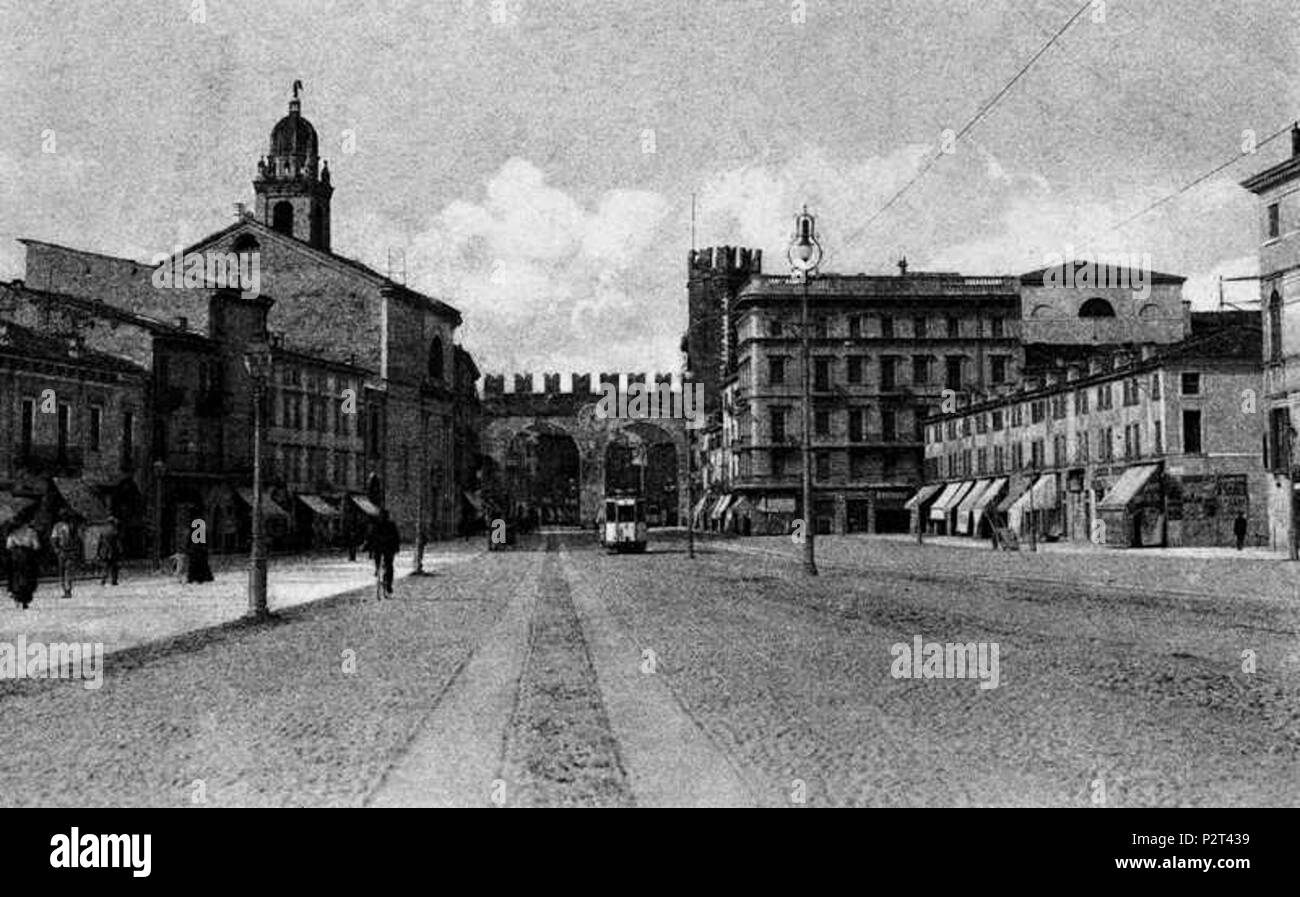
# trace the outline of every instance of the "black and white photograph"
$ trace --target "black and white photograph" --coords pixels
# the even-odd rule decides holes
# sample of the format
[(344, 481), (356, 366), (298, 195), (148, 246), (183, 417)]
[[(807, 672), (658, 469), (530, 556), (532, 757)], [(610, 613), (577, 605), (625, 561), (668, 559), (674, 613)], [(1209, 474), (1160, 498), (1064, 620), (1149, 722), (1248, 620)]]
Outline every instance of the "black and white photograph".
[[(1251, 827), (1198, 824), (1197, 811), (1297, 806), (1300, 796), (1300, 11), (1292, 0), (457, 0), (370, 2), (279, 0), (0, 1), (0, 583), (0, 806), (61, 811), (38, 866), (123, 869), (145, 878), (169, 809), (238, 808), (1170, 808), (1178, 825), (1133, 823), (1087, 856), (1094, 867), (1194, 869), (1228, 880), (1251, 866)], [(128, 842), (72, 811), (144, 809)]]

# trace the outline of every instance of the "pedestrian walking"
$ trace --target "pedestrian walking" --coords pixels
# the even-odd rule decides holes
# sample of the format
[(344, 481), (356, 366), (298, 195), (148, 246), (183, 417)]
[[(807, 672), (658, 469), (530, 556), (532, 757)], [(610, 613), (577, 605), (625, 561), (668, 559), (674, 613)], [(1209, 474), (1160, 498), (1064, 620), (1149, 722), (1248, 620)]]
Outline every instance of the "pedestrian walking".
[(375, 563), (375, 574), (384, 595), (391, 596), (394, 573), (393, 566), (394, 558), (400, 547), (400, 533), (395, 523), (391, 520), (387, 508), (380, 510), (380, 516), (373, 526), (368, 541), (368, 550)]
[(1243, 549), (1248, 527), (1247, 520), (1243, 513), (1239, 512), (1234, 520), (1233, 529), (1236, 542), (1236, 548), (1239, 552)]
[(27, 609), (33, 598), (39, 575), (39, 554), (41, 546), (40, 539), (34, 528), (28, 523), (24, 523), (13, 530), (7, 538), (5, 547), (10, 561), (9, 589), (16, 604), (23, 609)]
[(188, 551), (188, 565), (186, 577), (186, 583), (204, 583), (213, 581), (214, 577), (209, 564), (209, 553), (205, 542), (190, 544)]
[(102, 572), (101, 585), (110, 584), (114, 586), (118, 585), (121, 555), (122, 551), (117, 518), (111, 515), (101, 531), (97, 552), (97, 561), (101, 566)]
[(76, 559), (77, 535), (71, 515), (66, 510), (61, 512), (51, 531), (50, 540), (57, 559), (58, 570), (63, 600), (72, 598)]

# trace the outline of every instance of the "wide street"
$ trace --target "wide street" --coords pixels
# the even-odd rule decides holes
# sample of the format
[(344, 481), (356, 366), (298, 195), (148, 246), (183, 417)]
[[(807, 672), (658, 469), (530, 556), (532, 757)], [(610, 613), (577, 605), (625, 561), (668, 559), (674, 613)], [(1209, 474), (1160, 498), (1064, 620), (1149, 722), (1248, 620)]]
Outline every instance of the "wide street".
[[(231, 623), (109, 655), (102, 689), (67, 680), (0, 681), (0, 804), (8, 806), (552, 806), (756, 805), (761, 806), (1247, 806), (1300, 804), (1300, 609), (1286, 564), (1268, 560), (1184, 560), (1110, 553), (1016, 555), (861, 537), (818, 540), (821, 576), (806, 579), (789, 539), (705, 540), (691, 561), (681, 534), (654, 533), (646, 555), (607, 556), (585, 532), (536, 535), (504, 552), (466, 550), (430, 565), (434, 575), (401, 579), (392, 601), (376, 602), (367, 588), (287, 608), (269, 625)], [(971, 642), (997, 652), (996, 679), (899, 677), (893, 646)], [(5, 609), (7, 638), (21, 628)]]

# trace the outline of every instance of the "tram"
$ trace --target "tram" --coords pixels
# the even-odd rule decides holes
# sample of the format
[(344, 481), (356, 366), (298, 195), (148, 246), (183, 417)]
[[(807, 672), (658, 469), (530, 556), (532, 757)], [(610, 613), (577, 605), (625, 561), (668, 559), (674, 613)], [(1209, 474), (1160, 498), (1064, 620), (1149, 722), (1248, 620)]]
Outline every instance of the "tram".
[(643, 497), (629, 493), (606, 494), (603, 517), (600, 523), (600, 542), (608, 550), (616, 552), (642, 552), (646, 550), (647, 538), (646, 505)]

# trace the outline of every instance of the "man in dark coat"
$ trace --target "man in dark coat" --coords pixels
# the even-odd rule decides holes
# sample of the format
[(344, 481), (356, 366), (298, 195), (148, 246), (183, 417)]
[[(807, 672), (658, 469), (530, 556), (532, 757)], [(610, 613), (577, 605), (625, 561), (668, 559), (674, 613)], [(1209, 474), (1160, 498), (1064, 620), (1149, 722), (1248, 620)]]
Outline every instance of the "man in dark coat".
[(1236, 541), (1236, 548), (1239, 552), (1243, 549), (1248, 527), (1246, 518), (1243, 514), (1239, 512), (1235, 519), (1233, 527), (1234, 534)]
[(97, 552), (97, 560), (102, 566), (101, 586), (109, 583), (110, 579), (113, 586), (118, 585), (122, 549), (118, 527), (118, 522), (116, 516), (110, 516), (101, 531)]
[(9, 588), (16, 604), (23, 609), (27, 609), (34, 595), (39, 576), (39, 564), (40, 540), (34, 528), (28, 523), (24, 523), (13, 530), (6, 540), (6, 549), (10, 558), (9, 574)]
[(400, 533), (395, 523), (391, 519), (388, 511), (385, 507), (381, 512), (371, 531), (368, 546), (370, 554), (375, 563), (376, 577), (382, 576), (383, 593), (391, 597), (394, 573), (393, 566), (394, 558), (400, 547)]

